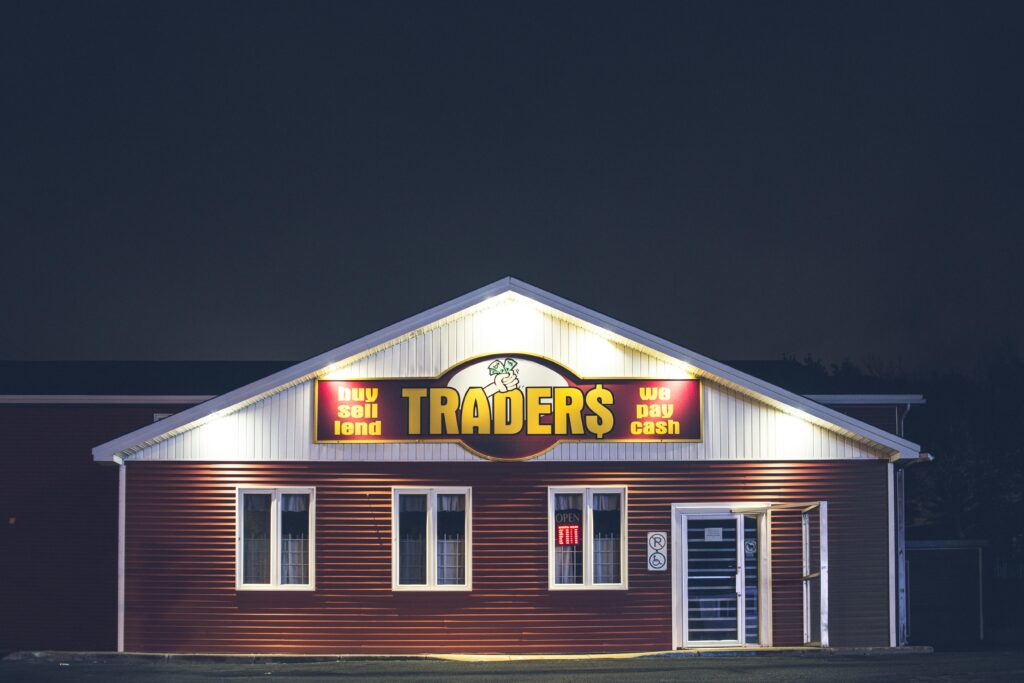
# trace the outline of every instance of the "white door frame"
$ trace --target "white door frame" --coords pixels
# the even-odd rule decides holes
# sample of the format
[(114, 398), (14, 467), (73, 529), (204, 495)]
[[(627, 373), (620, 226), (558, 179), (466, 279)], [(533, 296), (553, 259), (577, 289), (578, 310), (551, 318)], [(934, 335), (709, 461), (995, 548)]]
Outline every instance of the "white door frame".
[[(819, 636), (816, 644), (823, 648), (830, 646), (829, 626), (829, 581), (827, 501), (818, 501), (801, 509), (802, 588), (803, 596), (803, 636), (805, 645), (813, 644), (815, 635)], [(812, 556), (810, 543), (811, 513), (817, 511), (819, 526), (819, 555), (817, 559), (818, 572), (812, 571), (816, 560)], [(811, 594), (811, 583), (816, 577), (819, 581), (819, 628), (817, 633), (812, 633)]]
[[(759, 573), (759, 608), (760, 612), (758, 642), (746, 643), (736, 641), (699, 643), (703, 647), (768, 647), (772, 646), (771, 607), (771, 574), (770, 525), (771, 503), (689, 503), (672, 505), (671, 528), (672, 592), (672, 649), (687, 647), (685, 625), (687, 612), (685, 608), (685, 587), (683, 583), (686, 565), (686, 548), (685, 515), (713, 515), (728, 517), (746, 514), (758, 514)], [(744, 622), (742, 602), (738, 600), (738, 639)], [(737, 520), (737, 530), (741, 530), (742, 520)], [(738, 540), (738, 553), (741, 546)]]

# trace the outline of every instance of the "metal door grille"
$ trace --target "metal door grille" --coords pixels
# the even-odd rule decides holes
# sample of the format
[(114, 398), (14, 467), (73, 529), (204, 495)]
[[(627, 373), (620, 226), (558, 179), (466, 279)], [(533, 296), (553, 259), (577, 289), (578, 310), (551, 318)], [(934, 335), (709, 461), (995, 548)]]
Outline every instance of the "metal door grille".
[(687, 599), (688, 637), (689, 641), (738, 641), (737, 552), (737, 519), (709, 519), (689, 518), (687, 526)]

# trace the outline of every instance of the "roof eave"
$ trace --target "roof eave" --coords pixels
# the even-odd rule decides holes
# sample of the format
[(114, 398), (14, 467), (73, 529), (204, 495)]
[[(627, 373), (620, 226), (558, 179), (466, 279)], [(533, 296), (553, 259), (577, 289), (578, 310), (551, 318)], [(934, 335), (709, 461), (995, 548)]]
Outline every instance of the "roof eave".
[(512, 278), (504, 278), (403, 320), (370, 334), (199, 404), (174, 415), (99, 445), (92, 449), (93, 459), (98, 462), (109, 462), (116, 456), (136, 451), (163, 435), (176, 431), (192, 423), (282, 386), (293, 383), (330, 365), (364, 352), (470, 307), (511, 290)]
[(613, 333), (649, 347), (735, 385), (802, 411), (819, 419), (861, 436), (892, 452), (898, 458), (917, 458), (921, 446), (910, 441), (806, 398), (668, 341), (520, 281), (511, 278), (511, 284), (519, 292), (564, 313), (584, 320)]
[(575, 317), (610, 333), (648, 347), (743, 390), (800, 411), (861, 438), (890, 453), (890, 459), (917, 458), (921, 448), (916, 444), (726, 365), (511, 277), (507, 277), (346, 344), (192, 407), (158, 422), (139, 429), (95, 447), (92, 451), (94, 462), (112, 462), (115, 457), (127, 455), (180, 431), (189, 425), (288, 385), (292, 385), (320, 372), (326, 367), (365, 352), (497, 296), (509, 293), (518, 294), (567, 315)]

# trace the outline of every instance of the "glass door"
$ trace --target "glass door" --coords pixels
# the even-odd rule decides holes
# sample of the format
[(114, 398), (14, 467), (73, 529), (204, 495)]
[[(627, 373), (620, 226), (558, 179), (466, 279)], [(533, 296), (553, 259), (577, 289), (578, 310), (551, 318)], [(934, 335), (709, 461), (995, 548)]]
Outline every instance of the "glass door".
[(710, 516), (687, 515), (686, 520), (685, 602), (686, 640), (689, 646), (739, 644), (740, 613), (742, 609), (740, 583), (740, 558), (738, 553), (739, 523), (736, 515)]
[(759, 558), (758, 517), (750, 514), (717, 513), (713, 514), (683, 514), (682, 529), (686, 541), (683, 558), (683, 647), (705, 647), (753, 644), (759, 643)]

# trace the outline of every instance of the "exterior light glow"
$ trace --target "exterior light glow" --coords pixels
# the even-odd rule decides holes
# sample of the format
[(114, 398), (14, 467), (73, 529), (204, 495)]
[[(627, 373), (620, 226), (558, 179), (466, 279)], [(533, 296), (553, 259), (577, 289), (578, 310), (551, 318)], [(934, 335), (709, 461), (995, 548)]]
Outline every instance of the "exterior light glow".
[(196, 430), (200, 446), (200, 451), (204, 457), (216, 459), (230, 459), (238, 456), (238, 441), (237, 414), (222, 416), (201, 426)]
[(516, 299), (507, 299), (481, 311), (475, 318), (473, 325), (473, 337), (477, 354), (500, 352), (508, 350), (519, 350), (537, 347), (542, 333), (543, 315), (533, 304)]
[(776, 417), (776, 436), (779, 453), (785, 458), (806, 458), (811, 456), (811, 445), (812, 425), (807, 421), (796, 416), (780, 412)]

